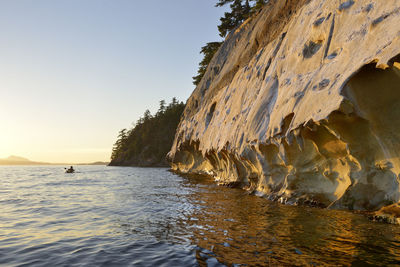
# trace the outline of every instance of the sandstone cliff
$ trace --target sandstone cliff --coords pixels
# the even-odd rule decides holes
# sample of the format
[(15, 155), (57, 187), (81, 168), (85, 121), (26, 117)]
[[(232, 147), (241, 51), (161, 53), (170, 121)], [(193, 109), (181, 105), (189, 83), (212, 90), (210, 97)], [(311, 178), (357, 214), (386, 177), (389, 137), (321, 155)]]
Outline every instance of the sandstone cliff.
[(234, 184), (276, 200), (288, 203), (309, 203), (329, 207), (369, 210), (375, 210), (400, 200), (400, 63), (400, 0), (309, 0), (271, 0), (261, 12), (249, 19), (234, 32), (230, 34), (211, 62), (204, 77), (189, 99), (177, 132), (169, 157), (173, 169), (185, 173), (207, 173), (223, 184)]

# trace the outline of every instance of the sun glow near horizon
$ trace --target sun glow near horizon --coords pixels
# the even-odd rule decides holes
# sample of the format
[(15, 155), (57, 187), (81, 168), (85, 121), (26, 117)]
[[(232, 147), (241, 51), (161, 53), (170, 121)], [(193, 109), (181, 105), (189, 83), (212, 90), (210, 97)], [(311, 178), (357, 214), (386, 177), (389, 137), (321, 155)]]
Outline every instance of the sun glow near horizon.
[(80, 162), (109, 161), (113, 145), (121, 129), (128, 128), (148, 109), (153, 113), (157, 110), (159, 101), (163, 99), (168, 102), (174, 97), (185, 102), (194, 88), (191, 77), (195, 74), (202, 57), (199, 52), (206, 42), (220, 40), (216, 24), (224, 13), (224, 8), (214, 8), (215, 0), (198, 1), (194, 0), (182, 1), (177, 6), (165, 1), (110, 1), (86, 0), (54, 1), (50, 0), (24, 1), (1, 1), (0, 6), (0, 102), (0, 158), (16, 155), (35, 161), (54, 162)]
[[(71, 115), (62, 103), (58, 103), (58, 108), (52, 107), (46, 107), (46, 101), (56, 101), (50, 98), (40, 103), (38, 107), (34, 108), (28, 103), (23, 103), (22, 106), (17, 107), (14, 102), (7, 99), (8, 95), (0, 93), (0, 133), (0, 158), (5, 158), (11, 155), (21, 156), (30, 160), (34, 161), (54, 163), (88, 163), (98, 161), (109, 161), (115, 134), (111, 126), (108, 132), (103, 129), (101, 120), (96, 118), (92, 113), (93, 118), (82, 120), (75, 118), (76, 115)], [(36, 98), (32, 97), (30, 101), (35, 102)], [(54, 110), (53, 114), (50, 113), (53, 108)], [(87, 117), (83, 115), (81, 119)], [(6, 116), (7, 113), (12, 115)]]
[[(0, 160), (12, 156), (17, 156), (29, 159), (29, 160), (37, 162), (60, 163), (90, 163), (99, 161), (106, 162), (110, 161), (111, 148), (105, 148), (75, 147), (66, 144), (58, 146), (48, 147), (46, 144), (37, 142), (34, 143), (26, 142), (26, 140), (22, 142), (14, 142), (10, 139), (5, 140), (0, 137), (0, 147), (2, 148), (0, 152)], [(54, 140), (54, 142), (62, 142), (62, 140), (60, 141)]]

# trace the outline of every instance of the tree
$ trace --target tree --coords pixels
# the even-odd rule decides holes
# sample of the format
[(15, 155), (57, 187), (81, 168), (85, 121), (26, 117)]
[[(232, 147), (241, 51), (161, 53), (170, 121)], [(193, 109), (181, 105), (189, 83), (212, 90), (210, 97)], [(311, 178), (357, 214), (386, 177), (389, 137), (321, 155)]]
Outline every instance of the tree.
[(123, 129), (119, 132), (117, 140), (113, 147), (112, 152), (112, 157), (114, 157), (123, 147), (126, 141), (128, 136), (127, 133), (127, 128)]
[(153, 117), (151, 115), (151, 113), (147, 108), (146, 111), (144, 113), (143, 117), (145, 122), (149, 120), (151, 119), (149, 118)]
[(159, 108), (158, 112), (162, 112), (161, 113), (165, 111), (165, 104), (166, 104), (165, 100), (161, 100), (159, 103)]
[(233, 0), (220, 0), (216, 3), (215, 7), (221, 7), (229, 3), (233, 2)]
[[(224, 16), (220, 19), (221, 23), (217, 26), (221, 37), (224, 37), (230, 32), (237, 27), (253, 13), (257, 10), (262, 8), (264, 4), (268, 2), (268, 0), (218, 0), (215, 6), (220, 7), (230, 4), (230, 12), (225, 12)], [(223, 42), (211, 42), (204, 45), (201, 49), (200, 53), (204, 55), (203, 60), (199, 63), (199, 67), (197, 75), (193, 77), (193, 84), (197, 86), (200, 82), (203, 77), (212, 58)], [(250, 2), (255, 3), (252, 7), (250, 4)]]
[(185, 106), (184, 102), (180, 102), (174, 97), (167, 107), (164, 100), (160, 100), (160, 108), (157, 113), (153, 116), (148, 109), (145, 111), (142, 117), (138, 119), (137, 123), (129, 130), (124, 129), (119, 132), (118, 138), (113, 147), (110, 165), (119, 166), (117, 165), (142, 166), (167, 165), (165, 161), (166, 154), (170, 150), (180, 118)]
[(202, 47), (200, 53), (204, 55), (203, 59), (202, 60), (199, 64), (198, 75), (194, 76), (193, 79), (193, 84), (197, 86), (200, 82), (205, 73), (208, 66), (215, 53), (216, 53), (223, 42), (211, 42), (206, 44), (206, 45)]
[[(221, 7), (227, 4), (234, 2), (236, 0), (219, 0), (216, 4), (215, 6), (217, 7)], [(249, 0), (251, 1), (245, 0), (247, 2), (255, 2), (254, 6), (253, 7), (262, 5), (267, 3), (270, 0)]]
[(251, 9), (252, 12), (254, 12), (258, 10), (262, 9), (262, 7), (269, 1), (267, 0), (256, 0), (254, 5)]
[[(233, 2), (230, 6), (231, 10), (231, 12), (225, 12), (224, 17), (220, 18), (221, 23), (218, 27), (219, 32), (221, 37), (225, 37), (228, 33), (238, 26), (246, 19), (247, 19), (250, 14), (251, 9), (250, 7), (249, 0), (246, 0), (244, 4), (242, 4), (242, 0), (233, 0)], [(232, 0), (220, 0), (220, 2), (215, 6), (222, 6), (230, 2), (232, 2)]]
[[(260, 9), (270, 0), (245, 0), (245, 4), (244, 5), (247, 10), (250, 11), (250, 15), (251, 14), (255, 11)], [(227, 4), (234, 2), (236, 0), (219, 0), (215, 6), (217, 7), (221, 7), (226, 5)], [(253, 3), (254, 3), (251, 7), (250, 2)], [(243, 12), (246, 13), (246, 12), (247, 11)], [(250, 6), (250, 10), (249, 8)]]

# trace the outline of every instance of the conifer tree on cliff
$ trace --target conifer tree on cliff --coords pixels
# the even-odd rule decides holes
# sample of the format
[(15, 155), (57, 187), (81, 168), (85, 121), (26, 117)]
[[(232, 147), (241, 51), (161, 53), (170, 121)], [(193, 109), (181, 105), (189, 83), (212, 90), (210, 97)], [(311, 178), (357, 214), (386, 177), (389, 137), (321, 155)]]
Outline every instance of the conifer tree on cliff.
[(256, 4), (252, 7), (252, 11), (255, 11), (260, 9), (269, 1), (265, 0), (256, 0), (255, 3)]
[[(228, 33), (241, 24), (250, 14), (250, 10), (251, 10), (249, 2), (249, 0), (246, 0), (244, 4), (242, 4), (242, 0), (233, 0), (233, 1), (234, 2), (230, 5), (231, 11), (232, 12), (225, 12), (224, 17), (220, 18), (221, 23), (218, 27), (219, 32), (221, 37), (225, 37)], [(221, 1), (216, 4), (216, 6), (222, 6), (232, 1), (223, 0), (219, 0)]]
[[(244, 0), (247, 2), (255, 2), (255, 3), (253, 7), (254, 8), (258, 8), (263, 7), (261, 6), (265, 4), (269, 1), (267, 0), (249, 0), (251, 1)], [(235, 1), (236, 0), (219, 0), (215, 6), (217, 7), (221, 7), (229, 3), (231, 3)]]
[[(240, 0), (219, 0), (215, 6), (217, 7), (221, 7), (229, 3), (231, 3), (230, 7), (231, 11), (229, 12), (225, 12), (224, 17), (220, 18), (221, 23), (218, 27), (219, 32), (221, 37), (225, 37), (228, 33), (238, 26), (245, 20), (255, 11), (261, 9), (268, 0), (244, 0), (246, 1)], [(255, 2), (255, 4), (251, 7), (249, 2)]]
[(193, 77), (193, 82), (196, 86), (197, 85), (199, 84), (206, 71), (208, 65), (216, 51), (218, 50), (222, 43), (223, 42), (210, 42), (201, 48), (201, 52), (204, 56), (202, 60), (199, 64), (198, 75)]
[[(220, 18), (221, 23), (222, 24), (218, 25), (219, 35), (222, 37), (226, 37), (226, 35), (241, 24), (245, 20), (254, 12), (262, 7), (269, 0), (218, 0), (215, 6), (220, 7), (230, 4), (230, 12), (225, 12), (224, 17)], [(197, 75), (193, 77), (193, 84), (197, 86), (200, 82), (205, 73), (208, 66), (212, 58), (223, 42), (210, 42), (201, 48), (201, 52), (200, 53), (204, 55), (203, 59), (200, 63)], [(256, 2), (252, 7), (250, 4), (250, 2)]]

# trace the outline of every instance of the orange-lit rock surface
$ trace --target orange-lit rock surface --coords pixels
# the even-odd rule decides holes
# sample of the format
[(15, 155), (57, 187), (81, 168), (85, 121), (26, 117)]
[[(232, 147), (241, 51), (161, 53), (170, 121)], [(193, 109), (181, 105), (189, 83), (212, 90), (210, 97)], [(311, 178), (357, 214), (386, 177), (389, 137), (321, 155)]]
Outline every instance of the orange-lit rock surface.
[(234, 184), (275, 200), (287, 203), (308, 203), (329, 207), (368, 210), (374, 210), (400, 201), (400, 63), (400, 0), (351, 0), (347, 1), (321, 0), (271, 0), (263, 10), (248, 20), (235, 31), (230, 34), (211, 62), (204, 77), (189, 99), (169, 156), (173, 170), (185, 173), (207, 173), (223, 184)]

